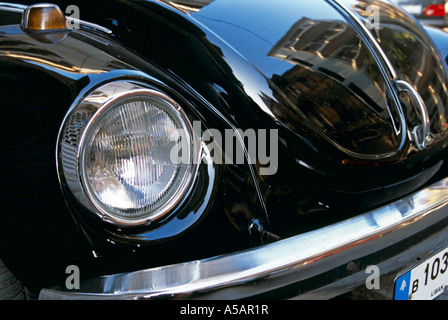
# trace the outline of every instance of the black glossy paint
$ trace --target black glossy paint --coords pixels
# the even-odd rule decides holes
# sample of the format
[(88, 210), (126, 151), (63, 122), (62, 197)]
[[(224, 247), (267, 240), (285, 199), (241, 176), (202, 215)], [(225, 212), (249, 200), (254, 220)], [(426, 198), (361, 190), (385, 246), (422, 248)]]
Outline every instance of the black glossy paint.
[[(396, 7), (386, 3), (382, 5), (379, 18), (381, 22), (381, 30), (377, 31), (373, 30), (375, 36), (397, 72), (400, 79), (404, 79), (417, 88), (425, 103), (430, 115), (431, 123), (431, 134), (436, 137), (446, 134), (448, 112), (445, 107), (448, 103), (448, 98), (446, 86), (447, 78), (444, 64), (435, 48), (427, 37), (424, 31), (415, 22), (412, 17), (402, 14), (400, 15), (396, 13)], [(367, 16), (366, 8), (370, 5), (379, 6), (379, 1), (367, 1), (363, 2), (347, 0), (346, 3), (356, 10), (358, 16), (363, 17)], [(407, 119), (415, 125), (419, 120), (409, 107), (407, 113)]]
[[(17, 27), (19, 16), (1, 13), (0, 25), (0, 106), (5, 125), (0, 129), (2, 154), (1, 165), (5, 169), (1, 195), (5, 210), (1, 211), (0, 253), (5, 262), (28, 284), (36, 288), (63, 280), (66, 265), (80, 265), (85, 277), (207, 257), (260, 244), (247, 229), (255, 218), (267, 231), (283, 237), (319, 227), (380, 205), (414, 191), (445, 171), (446, 123), (439, 121), (446, 111), (426, 90), (432, 83), (446, 100), (446, 73), (436, 65), (437, 56), (426, 57), (431, 67), (419, 71), (427, 82), (419, 88), (431, 108), (435, 141), (428, 149), (418, 153), (403, 134), (397, 134), (386, 98), (386, 86), (372, 54), (347, 20), (325, 1), (250, 1), (216, 0), (187, 14), (160, 2), (144, 1), (56, 1), (63, 9), (69, 4), (80, 5), (81, 19), (99, 24), (113, 31), (110, 35), (86, 29), (62, 34), (60, 43), (49, 43), (24, 33)], [(201, 120), (205, 128), (278, 129), (280, 138), (278, 172), (272, 176), (260, 176), (247, 165), (202, 166), (194, 191), (167, 219), (147, 228), (120, 230), (97, 220), (84, 211), (67, 195), (63, 197), (56, 172), (55, 149), (60, 126), (70, 106), (95, 87), (112, 79), (132, 79), (146, 82), (164, 91), (179, 101), (192, 120)], [(398, 42), (393, 44), (404, 53), (393, 64), (402, 67), (400, 74), (415, 79), (416, 70), (405, 73), (412, 57), (404, 55), (406, 47)], [(425, 37), (410, 20), (402, 20), (403, 26), (432, 50)], [(39, 267), (30, 274), (29, 267), (37, 262)], [(94, 250), (102, 256), (94, 259), (90, 250)]]
[[(322, 1), (309, 4), (294, 5), (293, 2), (283, 1), (273, 8), (267, 1), (256, 5), (248, 0), (241, 6), (235, 1), (215, 1), (192, 16), (209, 27), (240, 53), (261, 72), (266, 79), (269, 89), (264, 89), (263, 94), (270, 97), (271, 101), (266, 107), (266, 113), (297, 134), (305, 135), (303, 127), (307, 125), (309, 131), (319, 134), (337, 149), (356, 158), (385, 158), (400, 152), (403, 146), (393, 127), (385, 98), (386, 92), (385, 82), (377, 65), (369, 50), (355, 31), (332, 6)], [(252, 6), (250, 15), (259, 19), (248, 19), (242, 6)], [(279, 21), (271, 17), (280, 17), (287, 7), (289, 14)]]
[[(52, 36), (61, 40), (52, 44), (43, 35), (25, 34), (16, 24), (1, 27), (1, 81), (3, 90), (0, 103), (8, 124), (2, 128), (1, 148), (8, 156), (2, 158), (2, 167), (7, 169), (6, 183), (2, 187), (2, 202), (7, 216), (1, 225), (2, 258), (21, 280), (33, 289), (52, 283), (59, 283), (65, 276), (65, 267), (70, 264), (79, 265), (86, 277), (101, 273), (111, 273), (206, 257), (247, 247), (252, 244), (248, 228), (250, 221), (255, 218), (266, 221), (259, 208), (246, 165), (229, 168), (202, 165), (196, 179), (194, 191), (167, 219), (147, 228), (119, 229), (99, 221), (74, 203), (68, 193), (65, 200), (73, 213), (73, 220), (62, 196), (56, 172), (55, 150), (59, 129), (70, 106), (94, 88), (105, 82), (117, 79), (127, 79), (146, 82), (164, 91), (179, 102), (192, 120), (203, 120), (204, 129), (209, 126), (223, 130), (229, 126), (204, 106), (204, 103), (171, 75), (106, 39), (82, 31)], [(92, 250), (102, 258), (93, 259)], [(147, 242), (158, 247), (145, 248)], [(231, 205), (238, 205), (236, 212)], [(182, 235), (182, 240), (173, 241)], [(187, 229), (194, 230), (185, 235)]]

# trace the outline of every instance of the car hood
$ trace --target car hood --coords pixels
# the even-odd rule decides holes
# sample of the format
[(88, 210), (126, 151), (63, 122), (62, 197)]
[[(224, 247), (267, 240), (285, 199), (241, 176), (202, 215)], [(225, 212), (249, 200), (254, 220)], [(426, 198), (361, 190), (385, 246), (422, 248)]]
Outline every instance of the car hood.
[[(301, 137), (315, 135), (343, 154), (347, 161), (377, 161), (405, 156), (415, 149), (408, 143), (407, 134), (422, 123), (422, 115), (410, 104), (402, 100), (400, 107), (392, 98), (390, 80), (383, 76), (377, 57), (365, 38), (336, 4), (322, 0), (310, 2), (300, 1), (260, 1), (216, 0), (203, 7), (191, 16), (214, 32), (258, 70), (269, 83), (270, 91), (261, 93), (273, 99), (264, 111)], [(446, 134), (447, 79), (444, 66), (430, 40), (415, 21), (397, 8), (384, 2), (343, 1), (363, 23), (375, 22), (370, 16), (376, 12), (380, 27), (369, 30), (392, 64), (397, 77), (411, 84), (423, 98), (431, 120), (431, 134), (437, 140)]]
[[(370, 39), (336, 1), (317, 0), (312, 2), (291, 0), (278, 1), (234, 0), (166, 1), (174, 10), (165, 10), (159, 2), (135, 0), (131, 1), (113, 1), (107, 9), (98, 14), (86, 1), (82, 7), (83, 19), (103, 25), (113, 30), (110, 37), (176, 74), (207, 99), (238, 128), (279, 129), (280, 145), (278, 168), (289, 178), (291, 170), (302, 176), (302, 170), (311, 171), (319, 177), (327, 176), (342, 189), (351, 176), (354, 185), (366, 190), (407, 180), (438, 162), (436, 156), (446, 145), (447, 124), (448, 82), (444, 63), (430, 39), (415, 20), (393, 5), (382, 1), (343, 0), (343, 4), (364, 24), (380, 21), (378, 26), (370, 27)], [(394, 77), (407, 82), (418, 92), (424, 102), (430, 121), (430, 142), (422, 151), (410, 139), (413, 131), (423, 125), (422, 113), (409, 101), (409, 97), (396, 91), (391, 78), (384, 70), (389, 63), (394, 70)], [(372, 41), (380, 48), (388, 63), (382, 60)], [(216, 100), (212, 91), (226, 97), (224, 102)], [(359, 184), (359, 179), (377, 182)], [(159, 29), (161, 35), (147, 30)], [(330, 181), (324, 180), (326, 186), (331, 185)], [(168, 41), (164, 33), (171, 35)], [(246, 96), (241, 96), (240, 87)]]
[[(249, 80), (244, 67), (234, 64), (231, 69), (260, 109), (254, 110), (254, 126), (278, 128), (280, 133), (279, 162), (277, 175), (263, 178), (267, 211), (278, 212), (282, 202), (287, 206), (279, 211), (296, 213), (325, 212), (329, 214), (370, 209), (403, 196), (429, 182), (444, 164), (444, 151), (447, 144), (447, 127), (448, 83), (445, 63), (431, 40), (416, 20), (394, 5), (383, 1), (367, 1), (345, 0), (337, 3), (332, 1), (261, 1), (215, 0), (190, 12), (191, 17), (230, 47), (263, 78), (256, 81)], [(395, 85), (396, 80), (404, 81), (417, 92), (424, 104), (429, 122), (428, 144), (419, 148), (411, 135), (424, 125), (424, 116), (407, 92), (400, 92)], [(304, 204), (299, 200), (298, 209), (291, 209), (291, 199), (307, 199)], [(255, 117), (261, 111), (270, 119), (262, 123), (261, 117)]]

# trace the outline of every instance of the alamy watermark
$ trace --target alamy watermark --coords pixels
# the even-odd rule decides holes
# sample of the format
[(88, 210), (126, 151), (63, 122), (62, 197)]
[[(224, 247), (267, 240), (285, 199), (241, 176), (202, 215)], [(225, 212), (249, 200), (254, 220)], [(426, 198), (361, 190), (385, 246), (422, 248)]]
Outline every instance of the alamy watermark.
[[(216, 129), (207, 129), (202, 133), (201, 121), (193, 121), (193, 131), (196, 136), (202, 137), (202, 140), (207, 146), (210, 151), (211, 159), (214, 164), (243, 164), (258, 165), (260, 176), (273, 175), (277, 172), (279, 160), (278, 151), (278, 129), (260, 129), (256, 130), (251, 128), (245, 130), (239, 129), (226, 129), (223, 131)], [(170, 155), (170, 159), (173, 164), (188, 164), (191, 160), (188, 155), (189, 146), (189, 142), (183, 130), (180, 129), (173, 132), (169, 139), (172, 141), (177, 141), (177, 143), (171, 150)]]
[(65, 10), (65, 14), (67, 15), (66, 24), (67, 29), (80, 29), (80, 10), (78, 6), (74, 5), (68, 5)]
[(367, 267), (365, 272), (367, 276), (365, 283), (366, 288), (369, 290), (379, 290), (380, 288), (380, 268), (376, 265), (371, 265)]
[(379, 7), (375, 5), (371, 5), (366, 8), (367, 20), (366, 24), (367, 28), (371, 30), (373, 29), (378, 30), (380, 27), (380, 7)]
[(80, 288), (80, 270), (78, 266), (74, 265), (70, 265), (66, 267), (65, 273), (69, 275), (66, 279), (65, 284), (66, 288), (69, 290), (79, 290)]

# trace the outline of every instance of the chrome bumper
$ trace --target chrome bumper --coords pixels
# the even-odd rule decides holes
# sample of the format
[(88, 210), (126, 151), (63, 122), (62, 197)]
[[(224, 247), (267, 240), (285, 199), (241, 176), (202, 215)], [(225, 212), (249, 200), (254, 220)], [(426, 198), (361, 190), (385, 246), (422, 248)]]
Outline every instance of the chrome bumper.
[(368, 265), (377, 265), (382, 275), (397, 270), (415, 262), (417, 258), (448, 244), (448, 178), (391, 204), (333, 225), (263, 246), (248, 250), (211, 258), (127, 273), (103, 276), (82, 282), (79, 290), (67, 290), (62, 287), (42, 290), (38, 299), (200, 299), (287, 298), (320, 299), (334, 297), (365, 283), (369, 275), (365, 271)]

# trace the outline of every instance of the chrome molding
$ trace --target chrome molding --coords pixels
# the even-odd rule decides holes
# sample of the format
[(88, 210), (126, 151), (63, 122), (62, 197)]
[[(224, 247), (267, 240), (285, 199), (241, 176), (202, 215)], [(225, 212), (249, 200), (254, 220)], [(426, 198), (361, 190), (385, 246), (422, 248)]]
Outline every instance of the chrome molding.
[[(336, 224), (260, 247), (244, 251), (212, 258), (127, 273), (104, 276), (82, 282), (80, 290), (68, 290), (62, 287), (42, 290), (39, 299), (112, 299), (191, 298), (232, 299), (246, 298), (315, 277), (321, 274), (330, 272), (353, 260), (377, 253), (382, 250), (388, 250), (398, 243), (432, 226), (436, 226), (444, 230), (441, 234), (446, 234), (448, 214), (448, 178), (391, 204)], [(406, 259), (390, 260), (394, 269), (381, 271), (388, 272), (408, 263), (426, 252), (413, 252)], [(393, 254), (403, 256), (408, 247), (399, 246), (399, 250)], [(447, 237), (437, 237), (445, 247), (448, 243)], [(348, 287), (334, 289), (333, 294)], [(431, 249), (441, 243), (430, 243)], [(330, 283), (341, 278), (338, 274)]]
[[(373, 55), (381, 60), (378, 64), (388, 84), (389, 88), (393, 94), (397, 111), (400, 118), (401, 126), (403, 132), (408, 132), (410, 139), (417, 149), (421, 150), (426, 148), (430, 142), (429, 138), (430, 134), (430, 122), (428, 112), (425, 103), (416, 89), (406, 81), (399, 78), (398, 74), (388, 57), (377, 40), (369, 29), (362, 21), (356, 13), (343, 3), (343, 0), (326, 0), (330, 3), (333, 3), (335, 7), (339, 8), (344, 14), (347, 17), (359, 28), (369, 45), (373, 47)], [(407, 123), (405, 114), (397, 95), (400, 92), (407, 92), (410, 96), (416, 107), (420, 111), (421, 126), (416, 126), (410, 129)]]
[(326, 0), (333, 3), (344, 11), (356, 24), (356, 25), (362, 29), (363, 33), (368, 39), (370, 45), (374, 46), (375, 51), (379, 54), (384, 64), (387, 68), (387, 72), (389, 73), (389, 79), (397, 79), (398, 77), (397, 73), (396, 73), (395, 69), (382, 48), (381, 47), (373, 35), (367, 27), (356, 14), (349, 8), (340, 0)]
[(22, 13), (27, 7), (28, 6), (13, 3), (1, 2), (0, 3), (0, 11), (6, 11), (11, 12)]
[(90, 28), (95, 30), (100, 31), (107, 34), (112, 34), (113, 32), (109, 29), (107, 28), (94, 23), (88, 22), (83, 20), (77, 19), (67, 16), (66, 17), (68, 25), (69, 23), (74, 25), (78, 24), (82, 26)]
[(397, 88), (398, 92), (406, 92), (411, 98), (419, 112), (420, 112), (421, 126), (414, 127), (410, 133), (411, 134), (411, 138), (416, 146), (419, 150), (425, 149), (428, 144), (429, 139), (430, 135), (430, 117), (425, 104), (423, 100), (415, 88), (405, 81), (400, 80), (396, 80), (394, 83)]

